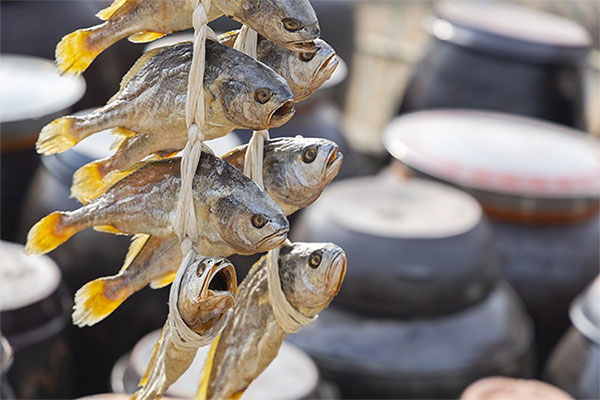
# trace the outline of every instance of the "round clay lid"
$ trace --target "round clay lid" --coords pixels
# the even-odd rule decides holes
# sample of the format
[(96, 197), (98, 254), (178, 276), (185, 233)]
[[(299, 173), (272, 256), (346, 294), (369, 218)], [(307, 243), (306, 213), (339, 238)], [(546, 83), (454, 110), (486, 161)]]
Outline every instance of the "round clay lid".
[(410, 167), (449, 182), (471, 188), (506, 194), (529, 197), (560, 199), (598, 198), (600, 194), (600, 141), (582, 132), (560, 125), (529, 118), (499, 113), (453, 109), (416, 112), (399, 117), (390, 123), (384, 135), (384, 145), (393, 156)]

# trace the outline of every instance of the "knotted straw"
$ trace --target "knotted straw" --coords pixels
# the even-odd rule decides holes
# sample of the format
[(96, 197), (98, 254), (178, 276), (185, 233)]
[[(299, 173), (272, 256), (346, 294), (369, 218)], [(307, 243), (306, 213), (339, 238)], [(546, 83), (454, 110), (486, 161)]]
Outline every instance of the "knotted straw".
[[(297, 310), (289, 303), (282, 290), (279, 272), (279, 248), (268, 251), (266, 260), (267, 266), (267, 274), (270, 300), (274, 313), (275, 319), (282, 330), (287, 333), (292, 333), (296, 332), (304, 326), (308, 325), (315, 321), (316, 317), (310, 318), (301, 313)], [(249, 143), (244, 162), (244, 173), (257, 183), (256, 184), (264, 191), (263, 174), (264, 141), (269, 140), (269, 134), (267, 130), (254, 131)], [(241, 29), (239, 34), (234, 44), (233, 48), (243, 52), (256, 59), (257, 51), (257, 33), (245, 24)]]

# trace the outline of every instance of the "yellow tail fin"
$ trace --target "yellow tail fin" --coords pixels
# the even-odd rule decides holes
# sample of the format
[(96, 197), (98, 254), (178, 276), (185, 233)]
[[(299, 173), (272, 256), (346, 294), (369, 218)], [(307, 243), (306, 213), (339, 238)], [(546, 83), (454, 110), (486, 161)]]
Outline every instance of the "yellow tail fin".
[(164, 287), (172, 283), (174, 280), (177, 272), (175, 271), (170, 271), (154, 279), (150, 282), (150, 287), (153, 289), (159, 289)]
[(39, 135), (36, 146), (38, 153), (46, 155), (58, 153), (65, 151), (74, 146), (78, 141), (72, 129), (75, 117), (63, 117), (55, 120), (43, 127)]
[(196, 393), (195, 400), (207, 400), (208, 392), (208, 388), (213, 367), (214, 359), (218, 345), (221, 336), (219, 335), (212, 343), (207, 357), (205, 361), (203, 369), (200, 377), (198, 389)]
[(110, 315), (130, 294), (126, 287), (120, 287), (122, 283), (123, 278), (117, 276), (113, 277), (100, 278), (87, 283), (76, 292), (75, 299), (74, 311), (72, 315), (73, 323), (81, 327), (94, 325)]
[(44, 254), (51, 251), (66, 241), (78, 231), (77, 227), (63, 225), (63, 221), (65, 214), (61, 212), (54, 212), (37, 222), (30, 230), (27, 237), (27, 241), (25, 249), (25, 254), (32, 255)]
[(103, 181), (104, 176), (101, 168), (103, 161), (95, 161), (87, 164), (78, 169), (73, 176), (73, 184), (71, 188), (71, 197), (74, 197), (83, 204), (86, 204), (101, 195), (110, 185)]
[(93, 47), (90, 41), (90, 37), (98, 28), (98, 26), (90, 28), (77, 30), (63, 37), (56, 47), (55, 54), (58, 69), (61, 73), (68, 74), (74, 74), (78, 75), (84, 72), (103, 49)]
[(165, 33), (156, 32), (150, 31), (145, 31), (147, 32), (142, 32), (129, 36), (128, 40), (133, 43), (145, 43), (153, 41), (165, 36)]

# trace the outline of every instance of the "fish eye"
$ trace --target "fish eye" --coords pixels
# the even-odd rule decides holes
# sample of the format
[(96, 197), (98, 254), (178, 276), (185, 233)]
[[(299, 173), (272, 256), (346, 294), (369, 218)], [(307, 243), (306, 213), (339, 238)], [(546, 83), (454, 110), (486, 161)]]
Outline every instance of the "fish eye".
[(203, 273), (207, 267), (207, 262), (208, 261), (204, 260), (200, 262), (199, 261), (196, 271), (196, 273), (198, 277), (201, 277)]
[(309, 163), (313, 162), (316, 158), (318, 151), (317, 147), (316, 145), (312, 145), (305, 148), (302, 153), (302, 159), (304, 163)]
[(322, 261), (322, 252), (321, 250), (317, 250), (310, 255), (309, 260), (309, 266), (314, 269), (318, 268)]
[(251, 222), (254, 227), (258, 229), (260, 229), (265, 226), (268, 221), (268, 220), (264, 215), (260, 214), (254, 214), (251, 218)]
[(283, 25), (286, 30), (290, 32), (294, 32), (299, 30), (303, 28), (303, 25), (297, 20), (293, 18), (284, 18), (282, 21)]
[(263, 88), (256, 90), (254, 94), (254, 99), (261, 104), (264, 104), (270, 100), (273, 95), (273, 91), (267, 88)]
[(314, 52), (305, 52), (299, 53), (299, 57), (301, 61), (305, 61), (306, 62), (310, 61), (315, 57), (316, 53), (316, 51)]

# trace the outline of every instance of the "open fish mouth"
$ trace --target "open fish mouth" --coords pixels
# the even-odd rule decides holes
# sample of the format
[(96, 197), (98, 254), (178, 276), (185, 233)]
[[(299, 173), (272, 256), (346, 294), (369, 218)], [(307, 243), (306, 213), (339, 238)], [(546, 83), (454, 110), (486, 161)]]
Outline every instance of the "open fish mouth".
[(318, 68), (313, 75), (312, 80), (311, 87), (313, 91), (320, 87), (330, 78), (335, 70), (339, 64), (339, 60), (335, 53), (327, 58)]
[(295, 42), (289, 42), (284, 46), (290, 50), (298, 52), (314, 52), (318, 50), (318, 48), (314, 42), (315, 41), (299, 41)]
[(237, 295), (237, 279), (235, 269), (233, 265), (228, 261), (223, 259), (212, 264), (203, 274), (204, 279), (201, 286), (199, 297), (202, 300), (207, 299), (216, 293), (226, 293), (233, 296)]
[(292, 101), (287, 101), (277, 109), (273, 111), (269, 117), (269, 121), (268, 126), (271, 127), (279, 127), (283, 125), (292, 118), (295, 113), (295, 110)]
[(261, 252), (270, 250), (278, 246), (284, 242), (287, 238), (287, 236), (289, 229), (282, 229), (272, 234), (260, 241), (257, 247), (257, 252)]
[(342, 163), (343, 159), (343, 154), (339, 151), (336, 145), (331, 151), (328, 158), (324, 171), (325, 179), (327, 181), (334, 178), (338, 173)]
[(327, 288), (330, 294), (335, 295), (338, 293), (341, 288), (346, 272), (347, 259), (344, 252), (340, 250), (338, 253), (333, 256), (330, 267), (326, 275), (326, 282)]

